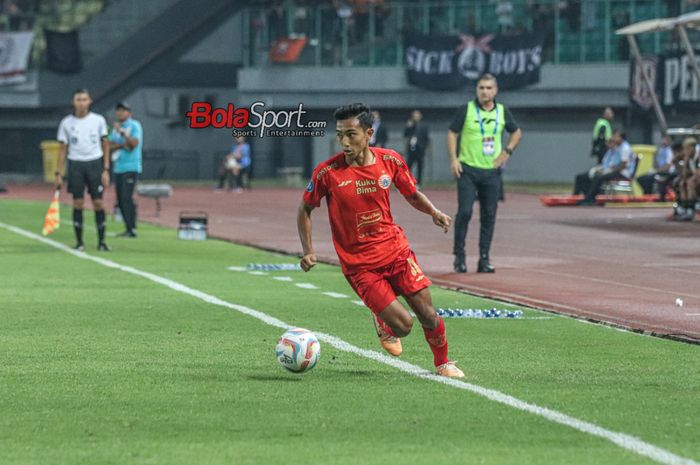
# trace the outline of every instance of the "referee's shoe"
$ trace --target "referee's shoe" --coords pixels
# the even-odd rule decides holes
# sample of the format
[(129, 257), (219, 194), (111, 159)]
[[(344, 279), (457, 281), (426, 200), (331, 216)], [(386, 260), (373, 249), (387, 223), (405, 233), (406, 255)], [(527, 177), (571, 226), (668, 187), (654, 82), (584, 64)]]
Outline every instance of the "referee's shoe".
[(100, 242), (98, 245), (97, 250), (100, 251), (107, 251), (107, 252), (112, 250), (110, 246), (109, 246), (104, 242)]

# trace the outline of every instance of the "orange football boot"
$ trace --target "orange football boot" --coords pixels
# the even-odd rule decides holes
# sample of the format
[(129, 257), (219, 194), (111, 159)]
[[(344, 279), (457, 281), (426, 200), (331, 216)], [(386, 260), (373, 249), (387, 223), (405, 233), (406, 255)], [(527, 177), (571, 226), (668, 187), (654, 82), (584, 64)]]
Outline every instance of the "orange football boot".
[(456, 363), (451, 361), (436, 367), (436, 371), (439, 376), (443, 376), (451, 378), (464, 378), (465, 376), (463, 372), (454, 364)]
[(402, 351), (402, 346), (400, 338), (391, 335), (384, 330), (376, 315), (372, 313), (373, 320), (375, 327), (381, 346), (391, 355), (397, 357), (401, 355)]

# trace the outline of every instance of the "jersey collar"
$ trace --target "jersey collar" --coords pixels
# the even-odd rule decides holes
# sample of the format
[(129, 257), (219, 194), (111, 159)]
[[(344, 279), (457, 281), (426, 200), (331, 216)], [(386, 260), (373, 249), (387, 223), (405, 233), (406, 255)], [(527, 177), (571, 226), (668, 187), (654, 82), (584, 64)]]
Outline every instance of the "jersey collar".
[(494, 106), (494, 108), (490, 110), (486, 110), (480, 103), (477, 96), (474, 99), (474, 104), (478, 106), (481, 110), (486, 111), (494, 111), (497, 104), (497, 103), (496, 99), (493, 100)]

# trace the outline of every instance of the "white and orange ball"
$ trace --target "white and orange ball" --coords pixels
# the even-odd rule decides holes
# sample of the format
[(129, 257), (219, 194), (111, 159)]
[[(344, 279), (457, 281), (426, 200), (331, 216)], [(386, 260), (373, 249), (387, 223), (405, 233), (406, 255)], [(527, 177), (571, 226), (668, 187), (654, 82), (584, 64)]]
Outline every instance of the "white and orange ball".
[(292, 372), (301, 373), (311, 370), (317, 363), (320, 357), (320, 344), (317, 338), (311, 331), (301, 328), (292, 328), (285, 332), (279, 339), (276, 346), (276, 357), (279, 364), (286, 369)]

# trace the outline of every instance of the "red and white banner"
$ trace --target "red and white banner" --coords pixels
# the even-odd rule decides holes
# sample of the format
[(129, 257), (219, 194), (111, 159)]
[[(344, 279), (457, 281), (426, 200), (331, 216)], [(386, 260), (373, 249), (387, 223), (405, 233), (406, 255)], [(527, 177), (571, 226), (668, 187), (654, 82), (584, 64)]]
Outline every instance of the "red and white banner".
[(0, 33), (0, 84), (12, 84), (25, 82), (28, 62), (34, 36), (34, 32), (24, 32)]
[(305, 38), (292, 38), (287, 37), (276, 40), (272, 45), (269, 53), (270, 61), (281, 63), (293, 63), (297, 61), (308, 40)]

